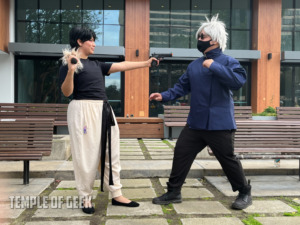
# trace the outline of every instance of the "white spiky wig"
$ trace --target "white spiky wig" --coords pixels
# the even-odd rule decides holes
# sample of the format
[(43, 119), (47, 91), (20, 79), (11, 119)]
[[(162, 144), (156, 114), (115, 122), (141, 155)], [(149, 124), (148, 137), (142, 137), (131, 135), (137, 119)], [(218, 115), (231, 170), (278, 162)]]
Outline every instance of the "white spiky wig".
[(226, 31), (224, 22), (218, 20), (218, 14), (217, 14), (210, 19), (212, 20), (210, 20), (206, 17), (207, 22), (202, 22), (200, 27), (196, 33), (196, 38), (198, 41), (198, 36), (203, 29), (207, 35), (208, 34), (211, 37), (212, 41), (216, 41), (219, 43), (220, 47), (222, 50), (223, 51), (226, 49), (228, 33)]

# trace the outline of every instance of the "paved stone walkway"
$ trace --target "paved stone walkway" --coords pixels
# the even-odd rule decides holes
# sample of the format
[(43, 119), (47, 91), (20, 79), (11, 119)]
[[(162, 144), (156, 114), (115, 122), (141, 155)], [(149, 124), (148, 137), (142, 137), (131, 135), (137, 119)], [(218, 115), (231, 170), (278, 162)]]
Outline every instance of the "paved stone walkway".
[[(136, 208), (117, 207), (111, 205), (111, 196), (106, 192), (99, 192), (100, 181), (96, 180), (94, 184), (93, 199), (96, 210), (95, 214), (91, 215), (84, 214), (81, 210), (74, 179), (64, 179), (60, 180), (46, 177), (42, 178), (30, 178), (30, 184), (26, 186), (22, 185), (22, 178), (1, 179), (0, 186), (0, 220), (0, 224), (53, 225), (144, 225), (196, 225), (200, 224), (209, 225), (237, 225), (246, 224), (280, 225), (293, 225), (300, 224), (300, 199), (300, 184), (298, 176), (293, 175), (255, 176), (246, 176), (252, 181), (253, 191), (253, 205), (244, 210), (232, 210), (230, 206), (235, 197), (226, 178), (222, 176), (209, 176), (188, 178), (182, 189), (183, 202), (179, 204), (172, 204), (165, 206), (151, 204), (152, 198), (159, 196), (166, 191), (167, 176), (137, 176), (138, 173), (133, 173), (135, 177), (123, 177), (122, 181), (123, 187), (122, 191), (125, 196), (140, 203), (140, 207)], [(150, 140), (124, 139), (121, 142), (121, 160), (129, 160), (135, 164), (134, 170), (138, 170), (138, 166), (141, 161), (149, 163), (149, 170), (154, 170), (150, 174), (155, 173), (157, 168), (152, 166), (163, 165), (164, 160), (169, 159), (167, 166), (171, 166), (173, 151), (176, 141), (171, 141), (154, 139)], [(202, 166), (210, 160), (203, 163), (199, 155), (198, 162)], [(56, 163), (52, 161), (49, 165), (55, 167)], [(220, 165), (213, 163), (208, 166), (216, 165), (215, 170)], [(4, 163), (6, 167), (16, 165)], [(72, 169), (71, 165), (63, 166)], [(39, 168), (42, 174), (43, 169)], [(266, 165), (270, 165), (269, 161)]]

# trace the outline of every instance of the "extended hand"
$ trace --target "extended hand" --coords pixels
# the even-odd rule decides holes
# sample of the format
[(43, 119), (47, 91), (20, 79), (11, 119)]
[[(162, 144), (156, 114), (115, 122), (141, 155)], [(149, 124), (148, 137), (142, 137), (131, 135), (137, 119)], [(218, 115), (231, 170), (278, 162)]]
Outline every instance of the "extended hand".
[(156, 61), (157, 65), (156, 66), (160, 65), (159, 64), (159, 60), (153, 57), (152, 57), (146, 62), (148, 62), (148, 66), (151, 67), (151, 65), (152, 61)]
[(151, 100), (162, 101), (162, 95), (159, 93), (152, 93), (149, 98), (150, 102)]
[(205, 61), (204, 59), (203, 66), (203, 67), (208, 68), (210, 68), (211, 64), (215, 61), (212, 59), (206, 59)]

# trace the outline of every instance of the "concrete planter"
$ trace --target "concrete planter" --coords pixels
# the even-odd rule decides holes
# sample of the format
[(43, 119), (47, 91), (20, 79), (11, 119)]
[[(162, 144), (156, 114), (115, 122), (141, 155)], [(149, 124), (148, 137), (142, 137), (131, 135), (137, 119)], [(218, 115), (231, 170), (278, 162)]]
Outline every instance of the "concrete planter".
[(278, 118), (275, 116), (252, 116), (252, 120), (275, 120)]

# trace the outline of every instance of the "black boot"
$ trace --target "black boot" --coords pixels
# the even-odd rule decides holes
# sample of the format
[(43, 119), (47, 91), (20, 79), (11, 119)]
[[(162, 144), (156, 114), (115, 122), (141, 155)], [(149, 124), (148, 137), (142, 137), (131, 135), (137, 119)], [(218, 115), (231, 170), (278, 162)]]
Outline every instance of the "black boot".
[(244, 186), (240, 191), (239, 189), (239, 193), (235, 201), (233, 202), (232, 207), (233, 209), (237, 209), (239, 210), (244, 209), (251, 205), (252, 204), (251, 189), (250, 180), (248, 180), (248, 185)]
[(173, 192), (168, 191), (168, 192), (159, 197), (154, 198), (152, 201), (153, 204), (166, 205), (172, 203), (181, 203), (182, 201), (181, 194), (180, 192), (176, 192), (172, 191)]

